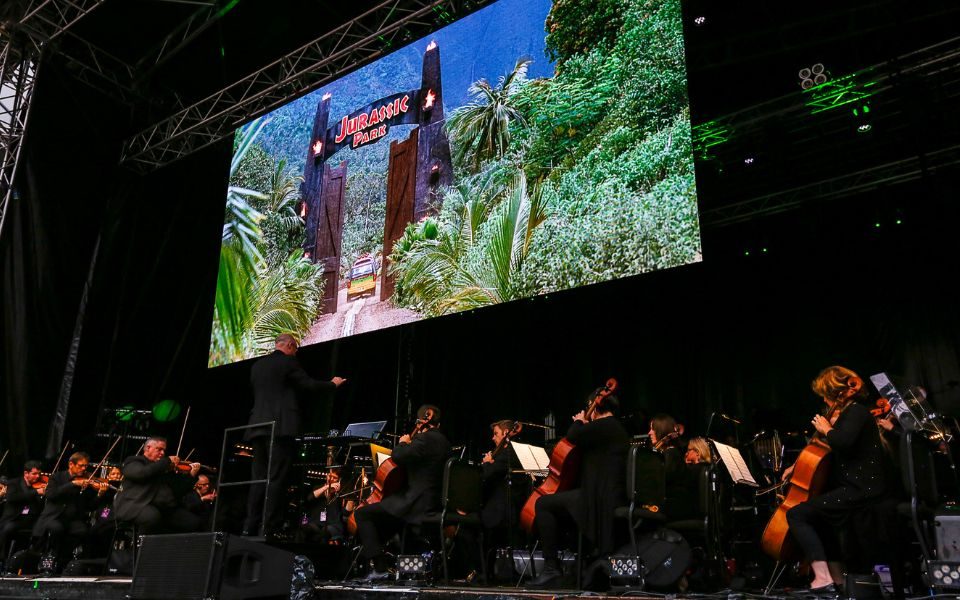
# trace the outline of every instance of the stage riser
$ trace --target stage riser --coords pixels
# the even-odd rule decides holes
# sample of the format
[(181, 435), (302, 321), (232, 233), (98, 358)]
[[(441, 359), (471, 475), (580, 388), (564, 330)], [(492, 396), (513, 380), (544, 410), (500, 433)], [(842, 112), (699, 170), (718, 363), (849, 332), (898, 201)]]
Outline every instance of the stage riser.
[(36, 580), (30, 580), (7, 578), (0, 578), (0, 599), (4, 600), (13, 599), (44, 599), (71, 600), (126, 600), (130, 592), (131, 586), (131, 578), (108, 581), (85, 580), (81, 581), (64, 581), (52, 579)]

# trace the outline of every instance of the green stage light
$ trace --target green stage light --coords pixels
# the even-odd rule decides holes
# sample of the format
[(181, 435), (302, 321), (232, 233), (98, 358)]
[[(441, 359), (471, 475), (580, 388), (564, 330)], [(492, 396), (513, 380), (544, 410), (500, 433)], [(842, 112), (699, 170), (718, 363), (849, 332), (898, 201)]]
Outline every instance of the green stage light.
[(117, 420), (121, 422), (132, 422), (135, 412), (135, 407), (131, 405), (126, 405), (119, 408), (116, 413), (117, 415)]
[(181, 412), (181, 406), (175, 400), (169, 399), (162, 400), (153, 406), (152, 413), (155, 420), (159, 422), (167, 422), (175, 420)]

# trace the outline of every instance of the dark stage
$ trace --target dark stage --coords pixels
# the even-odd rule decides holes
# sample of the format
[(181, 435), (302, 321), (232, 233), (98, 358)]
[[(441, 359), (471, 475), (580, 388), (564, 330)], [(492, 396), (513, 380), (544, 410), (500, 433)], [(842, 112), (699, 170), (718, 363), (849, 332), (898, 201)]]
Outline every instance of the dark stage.
[[(783, 477), (809, 446), (820, 448), (845, 409), (868, 436), (828, 484), (858, 487), (843, 515), (817, 514), (799, 525), (819, 557), (819, 534), (841, 532), (847, 568), (878, 597), (878, 581), (889, 575), (884, 597), (952, 595), (960, 586), (960, 529), (960, 482), (952, 455), (960, 435), (960, 201), (960, 3), (953, 1), (577, 0), (0, 0), (0, 496), (2, 545), (61, 568), (71, 552), (95, 562), (134, 543), (137, 520), (151, 532), (204, 531), (264, 541), (314, 561), (319, 579), (340, 579), (356, 555), (358, 499), (414, 489), (408, 480), (385, 492), (376, 475), (389, 453), (432, 435), (430, 471), (412, 495), (367, 523), (362, 574), (406, 543), (407, 526), (429, 516), (431, 530), (415, 541), (433, 553), (458, 544), (449, 515), (480, 532), (462, 545), (490, 557), (536, 552), (547, 536), (554, 564), (583, 543), (617, 551), (689, 543), (690, 563), (661, 587), (535, 591), (521, 587), (319, 584), (312, 597), (349, 600), (480, 600), (623, 596), (685, 598), (787, 597), (812, 581), (803, 561), (760, 545), (767, 520), (787, 523)], [(135, 581), (131, 577), (0, 577), (0, 598), (127, 599)], [(581, 473), (543, 464), (583, 426), (608, 418), (610, 454)], [(121, 519), (113, 494), (175, 452), (189, 458)], [(58, 492), (80, 486), (85, 502), (48, 516), (61, 525), (34, 532), (41, 511), (59, 501), (39, 496), (59, 474)], [(597, 483), (583, 497), (568, 495), (537, 525), (535, 489)], [(271, 501), (247, 501), (253, 473), (267, 474), (266, 455), (277, 458)], [(850, 368), (836, 397), (810, 383), (830, 364)], [(276, 445), (242, 431), (254, 416), (278, 428)], [(491, 493), (483, 469), (514, 442)], [(482, 569), (466, 551), (448, 581)], [(93, 495), (87, 473), (61, 476), (77, 462), (103, 479)], [(667, 491), (667, 460), (684, 481)], [(179, 561), (188, 545), (158, 555)], [(609, 413), (599, 407), (608, 394), (618, 399)], [(379, 527), (402, 528), (381, 540)]]

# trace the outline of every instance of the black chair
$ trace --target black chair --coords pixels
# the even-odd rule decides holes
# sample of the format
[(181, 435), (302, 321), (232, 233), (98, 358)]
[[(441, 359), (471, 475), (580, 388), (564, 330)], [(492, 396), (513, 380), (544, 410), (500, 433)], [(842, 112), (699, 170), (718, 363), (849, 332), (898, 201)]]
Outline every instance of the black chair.
[(667, 520), (663, 511), (666, 493), (665, 467), (662, 455), (649, 449), (633, 446), (628, 454), (627, 469), (627, 491), (629, 503), (614, 510), (614, 519), (626, 520), (629, 538), (633, 548), (639, 554), (636, 535), (636, 530), (642, 525), (660, 526)]
[(446, 526), (455, 526), (458, 534), (461, 527), (476, 529), (478, 536), (478, 550), (481, 567), (481, 573), (486, 574), (486, 566), (483, 545), (483, 529), (479, 514), (482, 502), (482, 471), (478, 466), (470, 464), (458, 457), (452, 457), (445, 463), (441, 497), (441, 512), (427, 515), (422, 522), (423, 527), (437, 526), (443, 567), (443, 581), (449, 581), (448, 566), (448, 551), (445, 532)]
[(692, 475), (697, 494), (695, 507), (696, 514), (685, 519), (668, 520), (666, 524), (667, 528), (678, 532), (693, 545), (702, 545), (708, 560), (718, 559), (720, 538), (719, 508), (720, 497), (719, 478), (716, 473), (717, 465), (708, 465), (702, 464), (694, 466)]

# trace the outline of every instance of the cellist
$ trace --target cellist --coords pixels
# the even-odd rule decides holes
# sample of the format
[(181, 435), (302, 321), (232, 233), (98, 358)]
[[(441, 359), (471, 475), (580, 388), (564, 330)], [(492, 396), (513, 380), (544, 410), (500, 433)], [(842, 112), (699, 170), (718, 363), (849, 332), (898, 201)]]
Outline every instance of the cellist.
[[(581, 452), (580, 487), (540, 497), (536, 502), (535, 527), (540, 537), (544, 560), (544, 566), (538, 577), (530, 583), (535, 586), (554, 586), (560, 583), (562, 572), (558, 554), (564, 524), (573, 521), (581, 530), (588, 541), (594, 544), (599, 554), (608, 554), (615, 549), (613, 512), (625, 499), (625, 475), (629, 436), (616, 415), (619, 411), (619, 403), (616, 395), (610, 394), (598, 399), (591, 414), (581, 411), (574, 416), (566, 437)], [(590, 401), (601, 396), (601, 387), (587, 397)]]
[(383, 550), (383, 542), (402, 529), (407, 524), (418, 525), (426, 514), (439, 509), (444, 465), (451, 447), (446, 437), (438, 428), (440, 424), (440, 410), (436, 406), (422, 405), (417, 412), (417, 423), (412, 433), (399, 438), (391, 457), (395, 464), (406, 469), (407, 481), (405, 486), (374, 504), (370, 504), (356, 508), (357, 535), (362, 546), (361, 557), (370, 560), (371, 568), (365, 579), (371, 581), (386, 579), (389, 575), (390, 560)]
[[(832, 366), (822, 370), (811, 385), (813, 391), (822, 398), (827, 408), (826, 414), (814, 416), (811, 423), (831, 448), (832, 463), (825, 493), (794, 506), (786, 513), (790, 531), (810, 562), (814, 577), (811, 583), (811, 593), (834, 594), (843, 577), (839, 551), (842, 537), (849, 531), (851, 516), (870, 505), (886, 493), (888, 481), (883, 451), (877, 427), (868, 409), (858, 402), (866, 396), (863, 381), (854, 371), (841, 366)], [(793, 465), (784, 472), (784, 479), (789, 478), (793, 471)]]

